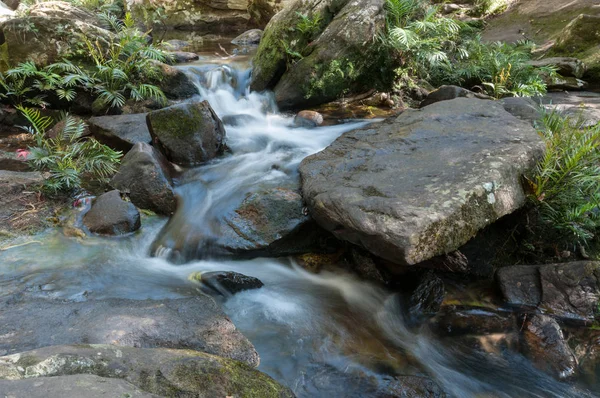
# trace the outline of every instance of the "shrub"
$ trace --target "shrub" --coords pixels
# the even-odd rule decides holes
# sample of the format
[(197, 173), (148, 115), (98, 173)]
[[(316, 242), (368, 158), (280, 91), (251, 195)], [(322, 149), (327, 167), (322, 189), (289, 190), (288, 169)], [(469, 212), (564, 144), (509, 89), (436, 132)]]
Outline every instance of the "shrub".
[(332, 97), (339, 96), (346, 94), (350, 87), (356, 80), (360, 74), (355, 68), (354, 63), (345, 60), (333, 60), (328, 65), (318, 64), (313, 70), (305, 96), (308, 99), (314, 96)]
[(55, 129), (55, 136), (49, 137), (46, 132), (52, 123), (52, 119), (46, 116), (42, 116), (39, 110), (21, 107), (17, 107), (32, 125), (23, 128), (34, 136), (35, 146), (29, 148), (28, 162), (32, 168), (50, 173), (50, 177), (45, 180), (45, 188), (53, 192), (64, 191), (73, 191), (79, 189), (84, 175), (88, 175), (93, 178), (103, 180), (115, 173), (122, 154), (100, 143), (93, 138), (83, 138), (86, 125), (80, 120), (66, 115), (63, 121), (63, 127)]
[(544, 115), (539, 125), (541, 133), (546, 143), (546, 154), (538, 165), (536, 177), (528, 181), (532, 192), (531, 198), (538, 207), (542, 221), (556, 231), (560, 239), (567, 242), (588, 243), (595, 235), (600, 225), (600, 125), (584, 128), (581, 121), (562, 116), (554, 111)]

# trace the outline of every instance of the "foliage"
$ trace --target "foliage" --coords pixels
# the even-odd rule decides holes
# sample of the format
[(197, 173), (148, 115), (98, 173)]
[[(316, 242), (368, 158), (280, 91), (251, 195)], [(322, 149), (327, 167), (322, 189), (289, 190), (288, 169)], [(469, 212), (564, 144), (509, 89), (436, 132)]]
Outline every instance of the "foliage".
[(346, 94), (348, 89), (360, 74), (352, 62), (345, 60), (333, 60), (327, 65), (320, 64), (316, 66), (311, 77), (308, 88), (304, 97), (308, 99), (314, 96), (331, 97), (340, 96)]
[(320, 13), (315, 13), (312, 17), (302, 13), (296, 12), (296, 14), (300, 19), (295, 28), (298, 31), (309, 41), (315, 38), (316, 35), (320, 32), (323, 19)]
[(554, 229), (563, 240), (570, 242), (588, 243), (600, 226), (600, 124), (593, 127), (583, 127), (582, 121), (564, 117), (554, 111), (544, 114), (539, 127), (546, 144), (546, 152), (537, 169), (537, 173), (533, 180), (528, 181), (532, 192), (531, 198), (538, 207), (542, 220)]
[(472, 15), (483, 17), (498, 14), (505, 11), (508, 5), (508, 0), (476, 0), (474, 3), (474, 7), (472, 10)]
[(311, 41), (319, 34), (322, 28), (322, 24), (323, 18), (319, 13), (315, 13), (311, 16), (297, 12), (295, 13), (299, 19), (295, 26), (290, 28), (290, 32), (298, 32), (299, 34), (292, 40), (285, 38), (280, 39), (280, 46), (286, 56), (286, 64), (288, 67), (304, 57)]
[(122, 154), (109, 148), (92, 138), (84, 138), (86, 125), (80, 120), (68, 115), (63, 119), (61, 128), (55, 128), (54, 137), (48, 137), (48, 129), (52, 123), (52, 119), (47, 116), (42, 116), (39, 110), (20, 106), (16, 108), (24, 115), (31, 125), (23, 128), (33, 135), (36, 146), (29, 148), (28, 164), (36, 170), (49, 172), (50, 176), (45, 182), (46, 188), (54, 192), (63, 191), (72, 191), (81, 187), (82, 176), (86, 174), (99, 179), (105, 179), (116, 172), (119, 161)]

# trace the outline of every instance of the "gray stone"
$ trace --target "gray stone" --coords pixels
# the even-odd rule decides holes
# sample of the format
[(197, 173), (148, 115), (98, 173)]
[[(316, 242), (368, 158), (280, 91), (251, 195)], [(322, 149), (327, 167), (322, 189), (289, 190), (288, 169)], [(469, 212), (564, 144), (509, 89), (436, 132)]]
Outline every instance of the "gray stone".
[(232, 44), (245, 46), (250, 45), (258, 45), (262, 37), (263, 33), (262, 29), (253, 29), (243, 33), (235, 38), (231, 42)]
[(193, 278), (214, 292), (222, 295), (227, 296), (246, 290), (256, 289), (261, 288), (264, 284), (257, 278), (248, 276), (235, 272), (213, 271), (215, 272), (205, 272), (194, 274)]
[(182, 99), (186, 99), (198, 94), (200, 93), (195, 85), (185, 72), (170, 65), (162, 63), (157, 63), (161, 74), (161, 78), (158, 85), (167, 98), (175, 100)]
[(27, 15), (30, 17), (36, 17), (59, 18), (81, 21), (96, 26), (102, 26), (100, 19), (97, 16), (86, 10), (75, 6), (71, 3), (66, 1), (46, 1), (44, 2), (36, 3), (27, 8)]
[(505, 267), (498, 270), (497, 277), (501, 291), (508, 304), (523, 306), (538, 307), (557, 317), (574, 321), (593, 321), (597, 308), (597, 304), (600, 299), (600, 262), (588, 261), (576, 262), (535, 266), (515, 266)]
[[(145, 348), (122, 347), (113, 345), (82, 344), (47, 347), (8, 356), (0, 357), (0, 379), (4, 373), (14, 380), (35, 380), (41, 384), (51, 379), (84, 374), (103, 377), (111, 386), (114, 379), (121, 379), (125, 381), (121, 385), (137, 392), (136, 387), (146, 392), (165, 397), (191, 397), (206, 398), (231, 396), (242, 397), (252, 396), (261, 397), (294, 397), (291, 392), (268, 376), (243, 363), (237, 361), (187, 349), (183, 350), (160, 348), (149, 349)], [(56, 396), (82, 397), (87, 395), (74, 395), (69, 394)], [(107, 395), (118, 398), (122, 395)]]
[(199, 164), (211, 160), (224, 152), (226, 133), (222, 123), (207, 101), (191, 102), (175, 105), (148, 113), (147, 122), (154, 144), (169, 160), (179, 165), (190, 166)]
[(89, 211), (85, 215), (83, 219), (83, 223), (91, 232), (104, 235), (120, 235), (130, 233), (137, 230), (141, 227), (140, 214), (136, 207), (131, 203), (123, 200), (118, 190), (114, 190), (104, 194), (97, 198)]
[(174, 51), (169, 53), (172, 57), (174, 62), (177, 63), (185, 63), (194, 61), (199, 59), (199, 58), (198, 54), (192, 52), (176, 51)]
[(508, 97), (502, 99), (499, 101), (507, 112), (518, 118), (533, 124), (542, 118), (541, 106), (532, 99), (524, 97)]
[(109, 183), (112, 187), (128, 194), (131, 200), (137, 207), (153, 211), (159, 214), (171, 214), (176, 209), (176, 201), (171, 178), (173, 167), (164, 157), (161, 153), (151, 146), (145, 143), (136, 143), (122, 160), (119, 170)]
[(144, 392), (125, 380), (105, 378), (94, 375), (84, 374), (43, 378), (22, 379), (13, 381), (7, 380), (0, 380), (0, 392), (3, 397), (12, 398), (45, 398), (68, 397), (105, 398), (110, 397), (127, 398), (160, 398), (159, 396)]
[(568, 57), (553, 57), (549, 58), (545, 58), (540, 60), (530, 61), (527, 63), (535, 67), (544, 67), (553, 66), (558, 68), (557, 72), (563, 76), (574, 77), (580, 79), (583, 77), (586, 71), (586, 67), (584, 63), (580, 60), (576, 58)]
[(146, 122), (146, 113), (134, 114), (107, 116), (91, 117), (88, 122), (90, 130), (96, 139), (102, 143), (118, 150), (126, 152), (130, 150), (134, 144), (140, 142), (148, 144), (152, 141)]
[(304, 127), (311, 128), (316, 127), (322, 124), (324, 119), (322, 115), (315, 111), (311, 111), (306, 110), (298, 112), (294, 119), (294, 125), (298, 127)]
[(437, 102), (450, 100), (458, 98), (474, 98), (492, 100), (493, 98), (488, 96), (484, 94), (477, 93), (458, 86), (448, 85), (444, 85), (433, 91), (429, 93), (425, 99), (418, 105), (422, 108)]
[(527, 198), (521, 184), (522, 175), (533, 170), (544, 149), (543, 141), (531, 126), (506, 112), (499, 103), (474, 99), (460, 98), (434, 104), (420, 110), (408, 110), (388, 121), (344, 134), (323, 151), (304, 159), (300, 166), (303, 194), (312, 216), (320, 225), (340, 239), (362, 246), (378, 256), (402, 265), (412, 265), (455, 250), (471, 239), (481, 229), (524, 205)]
[(427, 315), (432, 315), (438, 312), (445, 296), (445, 291), (444, 282), (433, 271), (429, 271), (421, 276), (419, 283), (409, 298), (408, 307), (409, 315), (414, 318), (418, 318)]
[(112, 344), (129, 347), (191, 349), (237, 360), (256, 367), (259, 362), (259, 357), (253, 346), (235, 327), (212, 298), (205, 295), (192, 298), (159, 300), (137, 300), (117, 299), (95, 300), (80, 302), (67, 302), (55, 300), (31, 299), (21, 301), (5, 300), (0, 303), (0, 349), (6, 349), (9, 354), (52, 345), (75, 344)]
[(558, 76), (558, 77), (551, 79), (547, 83), (547, 87), (548, 91), (575, 90), (584, 90), (588, 88), (589, 84), (582, 80), (572, 77), (566, 77)]

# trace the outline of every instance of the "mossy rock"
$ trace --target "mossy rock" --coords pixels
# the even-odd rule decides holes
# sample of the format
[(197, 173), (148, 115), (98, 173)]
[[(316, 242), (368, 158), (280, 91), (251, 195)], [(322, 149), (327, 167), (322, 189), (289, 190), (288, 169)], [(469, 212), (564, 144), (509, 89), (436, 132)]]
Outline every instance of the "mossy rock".
[(567, 25), (562, 31), (557, 40), (551, 52), (555, 54), (562, 54), (572, 56), (580, 59), (587, 65), (588, 69), (585, 75), (586, 78), (595, 82), (600, 83), (600, 15), (594, 15), (580, 14)]

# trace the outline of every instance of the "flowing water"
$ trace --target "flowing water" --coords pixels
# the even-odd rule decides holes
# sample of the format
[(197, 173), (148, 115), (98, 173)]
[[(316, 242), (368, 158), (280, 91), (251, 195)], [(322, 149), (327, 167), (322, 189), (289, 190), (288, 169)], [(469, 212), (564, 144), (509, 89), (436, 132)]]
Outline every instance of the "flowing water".
[[(235, 324), (254, 344), (261, 357), (260, 369), (291, 388), (299, 397), (358, 397), (383, 396), (397, 387), (402, 375), (428, 376), (453, 397), (582, 397), (584, 393), (565, 383), (560, 383), (537, 371), (520, 355), (509, 352), (487, 355), (436, 339), (423, 330), (413, 330), (404, 325), (398, 295), (346, 274), (322, 272), (316, 276), (297, 267), (292, 260), (258, 259), (241, 261), (203, 260), (177, 265), (165, 260), (170, 247), (162, 246), (155, 257), (149, 256), (151, 244), (166, 221), (155, 217), (144, 217), (142, 230), (131, 237), (115, 239), (95, 237), (82, 240), (64, 237), (60, 232), (49, 231), (23, 246), (1, 252), (0, 296), (25, 291), (34, 296), (79, 300), (89, 300), (116, 297), (136, 299), (157, 299), (187, 297), (198, 294), (197, 286), (187, 279), (192, 272), (231, 270), (260, 278), (266, 285), (261, 289), (243, 292), (222, 300), (223, 308)], [(270, 95), (248, 92), (249, 68), (248, 58), (220, 59), (214, 57), (181, 67), (198, 81), (202, 98), (209, 101), (219, 116), (237, 115), (238, 126), (226, 125), (230, 154), (211, 163), (186, 172), (181, 176), (177, 190), (183, 202), (165, 232), (176, 236), (194, 229), (214, 229), (222, 215), (241, 201), (247, 193), (266, 186), (297, 185), (297, 166), (303, 158), (324, 148), (343, 132), (365, 125), (368, 121), (351, 121), (317, 129), (292, 128), (292, 118), (278, 113)]]

